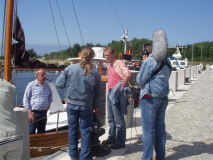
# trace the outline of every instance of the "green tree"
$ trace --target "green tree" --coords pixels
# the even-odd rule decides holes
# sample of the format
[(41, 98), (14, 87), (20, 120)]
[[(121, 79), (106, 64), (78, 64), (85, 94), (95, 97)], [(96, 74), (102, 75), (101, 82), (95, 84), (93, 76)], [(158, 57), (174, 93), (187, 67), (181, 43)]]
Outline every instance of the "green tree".
[(73, 55), (74, 57), (78, 57), (78, 54), (81, 50), (81, 46), (77, 43), (75, 44), (74, 45), (72, 51), (73, 49)]
[(122, 40), (118, 41), (111, 40), (113, 41), (110, 43), (108, 43), (108, 46), (113, 48), (115, 52), (115, 55), (117, 58), (119, 53), (123, 53), (124, 48), (123, 47), (124, 45)]
[(29, 54), (30, 58), (37, 58), (37, 55), (33, 48), (32, 49), (28, 49), (27, 51)]
[(131, 43), (131, 54), (133, 54), (133, 59), (141, 59), (141, 57), (140, 53), (142, 49), (144, 44), (149, 43), (147, 44), (152, 44), (152, 41), (147, 39), (141, 39), (133, 38), (133, 40), (129, 42), (129, 46)]

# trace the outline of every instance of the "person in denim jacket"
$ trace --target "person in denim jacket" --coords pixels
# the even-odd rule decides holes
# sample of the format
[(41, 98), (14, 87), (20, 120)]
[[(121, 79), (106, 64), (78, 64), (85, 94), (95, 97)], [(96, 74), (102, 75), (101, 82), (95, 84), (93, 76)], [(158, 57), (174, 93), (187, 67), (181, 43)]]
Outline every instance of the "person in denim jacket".
[[(155, 146), (156, 159), (163, 160), (165, 159), (165, 144), (166, 140), (165, 125), (165, 113), (168, 103), (168, 98), (167, 96), (169, 92), (169, 80), (171, 72), (170, 67), (171, 69), (171, 63), (167, 58), (162, 61), (158, 61), (151, 55), (147, 58), (146, 56), (144, 61), (141, 66), (140, 70), (136, 78), (137, 84), (141, 86), (140, 97), (140, 101), (142, 121), (142, 126), (143, 134), (142, 138), (143, 146), (143, 151), (142, 160), (152, 160), (153, 156), (153, 146)], [(170, 69), (167, 65), (163, 65), (163, 67), (156, 75), (152, 75), (159, 67), (163, 63), (169, 63)], [(155, 42), (153, 39), (153, 48)]]
[(81, 62), (76, 64), (71, 65), (65, 69), (62, 73), (57, 79), (55, 85), (60, 88), (66, 88), (67, 111), (69, 132), (69, 155), (71, 158), (71, 160), (75, 160), (78, 159), (78, 138), (79, 118), (80, 120), (81, 141), (81, 145), (80, 160), (88, 160), (90, 151), (91, 144), (90, 139), (90, 130), (92, 126), (93, 117), (92, 110), (100, 106), (101, 100), (101, 77), (97, 70), (92, 67), (91, 61), (95, 55), (94, 51), (90, 48), (86, 48), (81, 51)]
[[(121, 101), (124, 97), (124, 92), (128, 82), (131, 76), (129, 70), (123, 61), (115, 59), (115, 54), (113, 49), (109, 47), (107, 47), (104, 51), (104, 55), (106, 59), (109, 64), (108, 71), (108, 88), (109, 90), (107, 98), (108, 123), (110, 127), (109, 131), (109, 135), (107, 139), (102, 142), (102, 145), (106, 145), (113, 144), (109, 147), (112, 149), (117, 149), (125, 147), (126, 137), (126, 126), (124, 118), (124, 114), (127, 114), (124, 107), (128, 107), (126, 106), (121, 106)], [(126, 100), (122, 101), (122, 102), (126, 102), (124, 101)], [(118, 103), (113, 103), (116, 102)]]

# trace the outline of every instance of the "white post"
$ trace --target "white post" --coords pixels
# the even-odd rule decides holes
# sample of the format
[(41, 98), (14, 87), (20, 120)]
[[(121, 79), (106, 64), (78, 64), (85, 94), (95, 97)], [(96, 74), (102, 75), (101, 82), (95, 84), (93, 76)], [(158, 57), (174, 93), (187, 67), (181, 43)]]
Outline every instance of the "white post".
[(208, 63), (206, 66), (206, 71), (210, 71), (210, 65)]
[(186, 75), (185, 69), (177, 69), (178, 75), (178, 85), (185, 85), (185, 73)]
[(177, 90), (177, 86), (178, 72), (176, 71), (172, 71), (171, 74), (169, 81), (169, 89), (172, 89), (175, 93)]
[(23, 151), (22, 158), (20, 159), (25, 160), (30, 160), (30, 151), (29, 136), (29, 125), (28, 114), (28, 110), (25, 108), (21, 108), (16, 107), (14, 108), (14, 112), (15, 112), (18, 119), (20, 125), (23, 132)]

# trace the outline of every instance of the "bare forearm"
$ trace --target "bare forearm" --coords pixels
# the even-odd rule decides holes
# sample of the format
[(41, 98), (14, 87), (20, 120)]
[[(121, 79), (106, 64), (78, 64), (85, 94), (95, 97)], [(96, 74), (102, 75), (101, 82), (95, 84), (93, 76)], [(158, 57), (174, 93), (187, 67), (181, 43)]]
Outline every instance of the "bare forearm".
[(131, 76), (132, 75), (128, 72), (129, 73), (126, 73), (122, 83), (121, 86), (121, 87), (125, 87), (129, 80)]

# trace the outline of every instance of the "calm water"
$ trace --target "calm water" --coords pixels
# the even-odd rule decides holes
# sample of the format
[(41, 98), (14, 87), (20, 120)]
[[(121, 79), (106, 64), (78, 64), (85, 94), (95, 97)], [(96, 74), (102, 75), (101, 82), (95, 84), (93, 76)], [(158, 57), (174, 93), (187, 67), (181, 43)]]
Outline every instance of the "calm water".
[[(17, 72), (13, 72), (13, 76), (12, 78), (13, 84), (14, 82), (16, 86), (16, 90), (17, 96), (15, 98), (14, 104), (18, 105), (22, 105), (23, 103), (23, 97), (27, 84), (32, 81), (36, 79), (35, 76), (35, 72), (31, 71), (15, 71)], [(46, 72), (46, 75), (47, 79), (52, 79), (52, 81), (46, 81), (49, 83), (55, 83), (55, 82), (57, 78), (60, 74), (60, 72), (56, 73), (57, 72)], [(64, 99), (64, 89), (61, 89), (57, 88), (59, 95), (61, 99)]]

